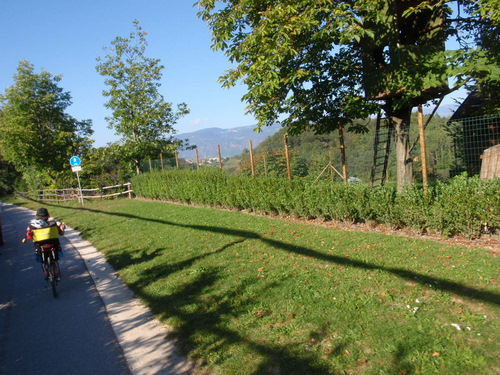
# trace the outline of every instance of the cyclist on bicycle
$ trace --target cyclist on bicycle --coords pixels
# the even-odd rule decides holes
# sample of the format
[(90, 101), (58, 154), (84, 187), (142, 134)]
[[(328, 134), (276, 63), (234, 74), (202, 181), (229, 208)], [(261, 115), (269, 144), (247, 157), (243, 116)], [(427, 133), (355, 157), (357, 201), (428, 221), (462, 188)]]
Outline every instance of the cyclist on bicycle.
[(45, 208), (41, 208), (37, 210), (35, 219), (31, 220), (27, 228), (27, 234), (23, 242), (27, 239), (32, 239), (35, 247), (35, 253), (37, 261), (41, 263), (41, 253), (42, 245), (51, 244), (57, 249), (56, 256), (56, 260), (62, 258), (63, 254), (59, 239), (59, 235), (64, 235), (65, 225), (64, 223), (49, 216), (48, 210)]

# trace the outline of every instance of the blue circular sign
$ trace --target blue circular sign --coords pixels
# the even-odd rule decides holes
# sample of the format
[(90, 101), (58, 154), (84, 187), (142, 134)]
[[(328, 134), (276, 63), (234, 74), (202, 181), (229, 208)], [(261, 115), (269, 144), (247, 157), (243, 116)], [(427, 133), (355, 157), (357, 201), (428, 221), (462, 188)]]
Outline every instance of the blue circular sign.
[(72, 156), (70, 160), (70, 162), (71, 166), (76, 167), (80, 166), (81, 165), (81, 161), (79, 157), (75, 156)]

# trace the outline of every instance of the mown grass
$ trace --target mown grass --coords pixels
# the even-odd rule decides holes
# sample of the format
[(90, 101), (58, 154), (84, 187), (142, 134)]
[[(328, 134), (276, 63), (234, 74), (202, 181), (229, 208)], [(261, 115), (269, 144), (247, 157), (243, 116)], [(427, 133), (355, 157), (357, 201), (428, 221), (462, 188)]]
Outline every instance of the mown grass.
[[(85, 203), (84, 207), (73, 204), (61, 206), (45, 204), (53, 216), (61, 218), (102, 251), (121, 277), (159, 319), (172, 327), (171, 335), (179, 340), (179, 347), (212, 374), (496, 374), (500, 373), (499, 262), (497, 255), (485, 249), (463, 247), (405, 237), (347, 231), (229, 211), (136, 200), (116, 200)], [(34, 209), (39, 203), (17, 201)]]

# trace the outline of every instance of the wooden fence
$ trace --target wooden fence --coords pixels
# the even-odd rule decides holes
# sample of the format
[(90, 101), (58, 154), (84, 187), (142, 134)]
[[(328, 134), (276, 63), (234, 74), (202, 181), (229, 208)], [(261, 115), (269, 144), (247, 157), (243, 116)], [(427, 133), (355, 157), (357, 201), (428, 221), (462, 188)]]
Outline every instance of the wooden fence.
[[(70, 188), (68, 189), (48, 189), (29, 192), (16, 192), (16, 195), (44, 202), (53, 202), (80, 201), (80, 193), (78, 188)], [(81, 189), (83, 199), (99, 199), (110, 198), (124, 195), (128, 195), (128, 199), (132, 197), (131, 183), (122, 184), (94, 189)], [(119, 191), (124, 189), (124, 191)]]
[[(330, 162), (325, 169), (331, 167), (346, 183), (348, 180), (343, 131), (343, 127), (339, 125), (339, 139), (343, 174), (333, 167), (332, 161), (330, 156)], [(283, 136), (284, 148), (283, 156), (286, 162), (286, 176), (290, 181), (292, 178), (292, 172), (290, 155), (289, 142), (286, 134)], [(254, 156), (254, 152), (251, 139), (249, 142), (249, 151), (251, 174), (254, 178), (256, 174), (255, 167), (256, 158)], [(219, 169), (222, 170), (223, 166), (221, 154), (220, 145), (217, 145), (217, 151), (218, 157), (216, 158), (210, 158), (211, 161), (217, 159)], [(198, 153), (198, 149), (195, 149), (195, 164), (196, 169), (200, 169), (200, 159)], [(177, 151), (174, 152), (176, 169), (180, 169), (180, 165), (178, 153)], [(160, 166), (162, 171), (165, 169), (163, 156), (160, 152)], [(264, 173), (267, 177), (266, 156), (264, 152)], [(153, 164), (151, 159), (148, 160), (149, 166), (149, 171), (153, 172)], [(324, 169), (317, 178), (319, 179), (324, 172)], [(274, 154), (280, 154), (279, 151)]]

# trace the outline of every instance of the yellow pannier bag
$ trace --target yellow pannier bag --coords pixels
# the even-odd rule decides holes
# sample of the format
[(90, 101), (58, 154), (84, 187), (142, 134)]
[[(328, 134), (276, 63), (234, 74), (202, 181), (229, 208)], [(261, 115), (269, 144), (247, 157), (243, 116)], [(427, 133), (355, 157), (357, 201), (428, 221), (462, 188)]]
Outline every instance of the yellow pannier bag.
[(51, 239), (57, 239), (59, 236), (59, 234), (57, 226), (54, 226), (50, 227), (37, 229), (33, 229), (33, 240), (34, 242), (38, 242)]

